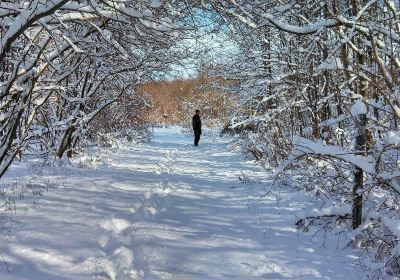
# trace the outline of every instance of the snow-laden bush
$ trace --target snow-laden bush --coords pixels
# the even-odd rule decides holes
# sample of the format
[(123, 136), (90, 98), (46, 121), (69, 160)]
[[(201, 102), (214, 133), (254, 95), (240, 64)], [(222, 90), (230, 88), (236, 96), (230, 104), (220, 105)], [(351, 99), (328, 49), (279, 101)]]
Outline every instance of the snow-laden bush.
[[(166, 71), (173, 62), (181, 58), (185, 55), (172, 50), (184, 28), (185, 23), (181, 20), (186, 15), (181, 10), (180, 4), (170, 1), (157, 4), (147, 1), (126, 1), (115, 3), (104, 1), (69, 1), (65, 0), (49, 1), (40, 0), (34, 1), (16, 0), (18, 1), (1, 1), (0, 6), (0, 141), (0, 177), (4, 174), (15, 158), (34, 145), (40, 148), (41, 153), (49, 153), (61, 158), (65, 155), (70, 156), (94, 124), (98, 115), (120, 99), (121, 95), (128, 95), (137, 100), (141, 100), (134, 90), (137, 85), (156, 76), (158, 72)], [(133, 109), (130, 114), (137, 113)]]
[[(323, 206), (317, 211), (311, 211), (296, 222), (301, 230), (308, 230), (310, 226), (318, 226), (337, 233), (337, 229), (345, 229), (353, 246), (361, 249), (361, 255), (368, 251), (370, 255), (364, 256), (373, 267), (365, 266), (377, 276), (384, 272), (397, 276), (399, 272), (400, 210), (400, 190), (398, 182), (398, 157), (399, 147), (396, 140), (391, 132), (386, 132), (390, 139), (384, 137), (378, 141), (375, 146), (368, 150), (368, 155), (361, 156), (347, 151), (336, 146), (329, 145), (321, 141), (317, 142), (305, 139), (299, 139), (294, 143), (294, 147), (287, 160), (278, 167), (276, 171), (279, 180), (285, 181), (291, 185), (303, 189), (312, 194), (321, 201)], [(363, 201), (363, 219), (361, 224), (356, 230), (352, 231), (352, 215), (354, 200), (354, 169), (358, 167), (364, 169), (363, 187), (360, 191)]]
[[(235, 82), (229, 89), (238, 95), (240, 105), (227, 129), (240, 135), (243, 149), (267, 168), (278, 173), (278, 178), (307, 191), (324, 201), (329, 208), (300, 219), (298, 225), (304, 228), (318, 224), (329, 230), (339, 227), (352, 234), (351, 244), (360, 247), (360, 252), (371, 251), (375, 265), (367, 264), (379, 273), (400, 276), (398, 268), (398, 233), (399, 209), (393, 206), (398, 203), (400, 174), (399, 169), (399, 82), (400, 66), (398, 53), (400, 33), (397, 22), (400, 6), (396, 1), (322, 1), (308, 0), (300, 3), (283, 5), (274, 0), (261, 2), (246, 0), (239, 3), (213, 1), (214, 8), (223, 15), (231, 31), (232, 40), (238, 42), (235, 56), (217, 71)], [(378, 216), (389, 217), (386, 221)]]

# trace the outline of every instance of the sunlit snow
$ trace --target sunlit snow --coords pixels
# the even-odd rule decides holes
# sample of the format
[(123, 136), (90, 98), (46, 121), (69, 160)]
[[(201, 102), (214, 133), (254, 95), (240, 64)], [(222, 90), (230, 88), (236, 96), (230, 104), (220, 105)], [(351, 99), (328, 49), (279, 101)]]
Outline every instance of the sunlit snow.
[[(354, 257), (348, 249), (342, 250), (342, 245), (336, 238), (324, 243), (323, 236), (304, 233), (299, 236), (294, 224), (297, 215), (301, 214), (309, 197), (303, 193), (275, 192), (271, 181), (265, 179), (265, 173), (253, 163), (244, 161), (240, 155), (226, 150), (230, 140), (218, 138), (212, 131), (205, 131), (198, 148), (192, 147), (192, 136), (182, 134), (179, 128), (157, 129), (151, 143), (132, 147), (126, 146), (113, 153), (109, 153), (101, 165), (94, 169), (70, 170), (60, 179), (55, 179), (60, 186), (44, 194), (33, 208), (30, 199), (20, 200), (14, 217), (13, 238), (6, 244), (3, 235), (3, 255), (8, 267), (1, 265), (0, 279), (82, 280), (93, 279), (315, 279), (361, 279), (362, 272), (352, 262)], [(14, 166), (4, 180), (9, 183), (17, 178), (22, 179), (31, 172), (22, 163)], [(243, 173), (253, 180), (243, 184)]]

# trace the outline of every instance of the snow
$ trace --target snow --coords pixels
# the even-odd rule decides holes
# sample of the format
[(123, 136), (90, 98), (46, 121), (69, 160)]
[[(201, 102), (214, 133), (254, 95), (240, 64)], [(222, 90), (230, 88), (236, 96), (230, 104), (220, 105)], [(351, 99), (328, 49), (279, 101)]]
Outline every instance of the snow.
[(139, 20), (145, 27), (156, 30), (160, 32), (167, 32), (171, 30), (170, 26), (166, 23), (161, 22), (161, 24), (158, 24), (152, 21), (147, 20), (142, 18), (139, 19)]
[(393, 106), (394, 111), (399, 118), (400, 116), (400, 109), (395, 103)]
[(75, 52), (79, 53), (83, 53), (86, 52), (82, 50), (75, 44), (74, 43), (71, 39), (64, 35), (61, 36), (71, 45), (71, 46), (74, 50)]
[(0, 115), (0, 122), (2, 122), (11, 116), (12, 113), (10, 112), (1, 112)]
[(347, 151), (338, 146), (325, 145), (322, 141), (314, 141), (301, 137), (295, 137), (294, 139), (295, 149), (291, 153), (290, 158), (284, 162), (276, 172), (276, 174), (283, 172), (285, 168), (293, 162), (297, 157), (309, 154), (310, 155), (320, 155), (332, 157), (339, 159), (352, 164), (360, 168), (366, 172), (370, 174), (376, 174), (375, 163), (374, 158), (370, 155), (366, 156), (354, 154), (350, 151)]
[(278, 6), (274, 9), (277, 11), (281, 13), (283, 13), (291, 9), (292, 7), (293, 9), (293, 5), (291, 4), (283, 4), (285, 5)]
[(359, 99), (355, 101), (353, 105), (352, 105), (350, 110), (352, 115), (355, 116), (363, 114), (367, 114), (367, 108), (364, 102), (360, 99)]
[(343, 70), (344, 68), (342, 63), (340, 59), (341, 58), (328, 58), (320, 64), (317, 68), (319, 70)]
[(338, 206), (334, 205), (329, 205), (331, 206), (324, 206), (324, 207), (320, 209), (316, 208), (312, 208), (312, 209), (308, 211), (304, 211), (304, 216), (303, 214), (302, 218), (313, 217), (318, 217), (330, 215), (339, 215), (343, 216), (347, 214), (350, 214), (352, 209), (349, 205), (342, 205)]
[[(397, 241), (400, 237), (400, 222), (399, 220), (394, 218), (382, 217), (382, 221), (384, 222), (385, 226), (389, 228), (389, 230), (397, 237)], [(395, 249), (394, 253), (400, 255), (400, 243)]]
[(63, 0), (56, 0), (46, 4), (45, 5), (41, 4), (37, 5), (36, 9), (29, 9), (22, 11), (19, 15), (14, 18), (13, 22), (10, 26), (5, 34), (0, 39), (0, 56), (3, 56), (7, 46), (11, 43), (11, 41), (16, 34), (22, 30), (26, 29), (30, 20), (35, 17), (39, 19), (45, 16), (49, 11), (54, 10), (63, 5), (69, 1)]
[(318, 22), (309, 24), (304, 26), (297, 26), (285, 23), (280, 21), (272, 15), (268, 13), (263, 13), (262, 17), (268, 20), (271, 24), (275, 26), (279, 29), (290, 33), (297, 34), (311, 34), (323, 29), (323, 28), (332, 27), (338, 24), (337, 20), (331, 19), (322, 19)]
[(386, 136), (384, 137), (384, 141), (389, 145), (398, 145), (400, 142), (400, 133), (397, 131), (388, 131)]
[(151, 0), (150, 3), (149, 7), (150, 6), (152, 8), (157, 8), (161, 7), (162, 3), (161, 0)]
[[(2, 262), (0, 266), (0, 279), (8, 280), (39, 279), (44, 280), (125, 279), (362, 279), (365, 275), (353, 262), (356, 258), (353, 251), (338, 241), (338, 236), (326, 237), (312, 233), (298, 233), (295, 226), (296, 217), (310, 204), (308, 195), (300, 192), (292, 193), (273, 187), (273, 182), (267, 179), (264, 171), (253, 162), (247, 161), (233, 151), (226, 151), (231, 140), (218, 138), (212, 131), (205, 130), (198, 148), (192, 147), (192, 135), (181, 134), (181, 128), (156, 129), (150, 143), (137, 146), (122, 146), (117, 150), (102, 155), (105, 161), (92, 169), (75, 169), (72, 165), (58, 167), (65, 173), (61, 179), (53, 176), (58, 185), (63, 185), (44, 193), (33, 207), (31, 199), (19, 200), (14, 216), (13, 236), (7, 244), (1, 234), (2, 254), (10, 273)], [(30, 172), (25, 163), (17, 163), (2, 180), (4, 184), (28, 177)]]

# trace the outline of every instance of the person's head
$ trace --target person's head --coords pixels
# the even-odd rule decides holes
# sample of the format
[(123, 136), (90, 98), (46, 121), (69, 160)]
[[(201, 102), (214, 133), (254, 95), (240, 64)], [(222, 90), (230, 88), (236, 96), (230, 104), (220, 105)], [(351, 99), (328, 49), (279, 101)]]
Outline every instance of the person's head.
[(200, 115), (200, 110), (196, 110), (196, 115)]

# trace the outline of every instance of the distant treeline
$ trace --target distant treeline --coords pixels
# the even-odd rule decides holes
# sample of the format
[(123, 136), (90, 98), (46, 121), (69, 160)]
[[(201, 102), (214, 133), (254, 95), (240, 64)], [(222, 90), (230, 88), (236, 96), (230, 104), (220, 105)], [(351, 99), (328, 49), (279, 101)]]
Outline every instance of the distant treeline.
[(150, 101), (151, 107), (146, 114), (148, 122), (156, 124), (164, 124), (166, 115), (169, 124), (173, 124), (186, 125), (190, 124), (191, 118), (197, 108), (201, 111), (201, 115), (207, 126), (219, 125), (226, 122), (233, 107), (234, 102), (232, 97), (221, 90), (212, 86), (217, 82), (222, 83), (221, 79), (201, 75), (195, 79), (167, 81), (157, 81), (148, 83), (142, 86), (140, 90), (143, 94), (147, 95), (147, 99)]

